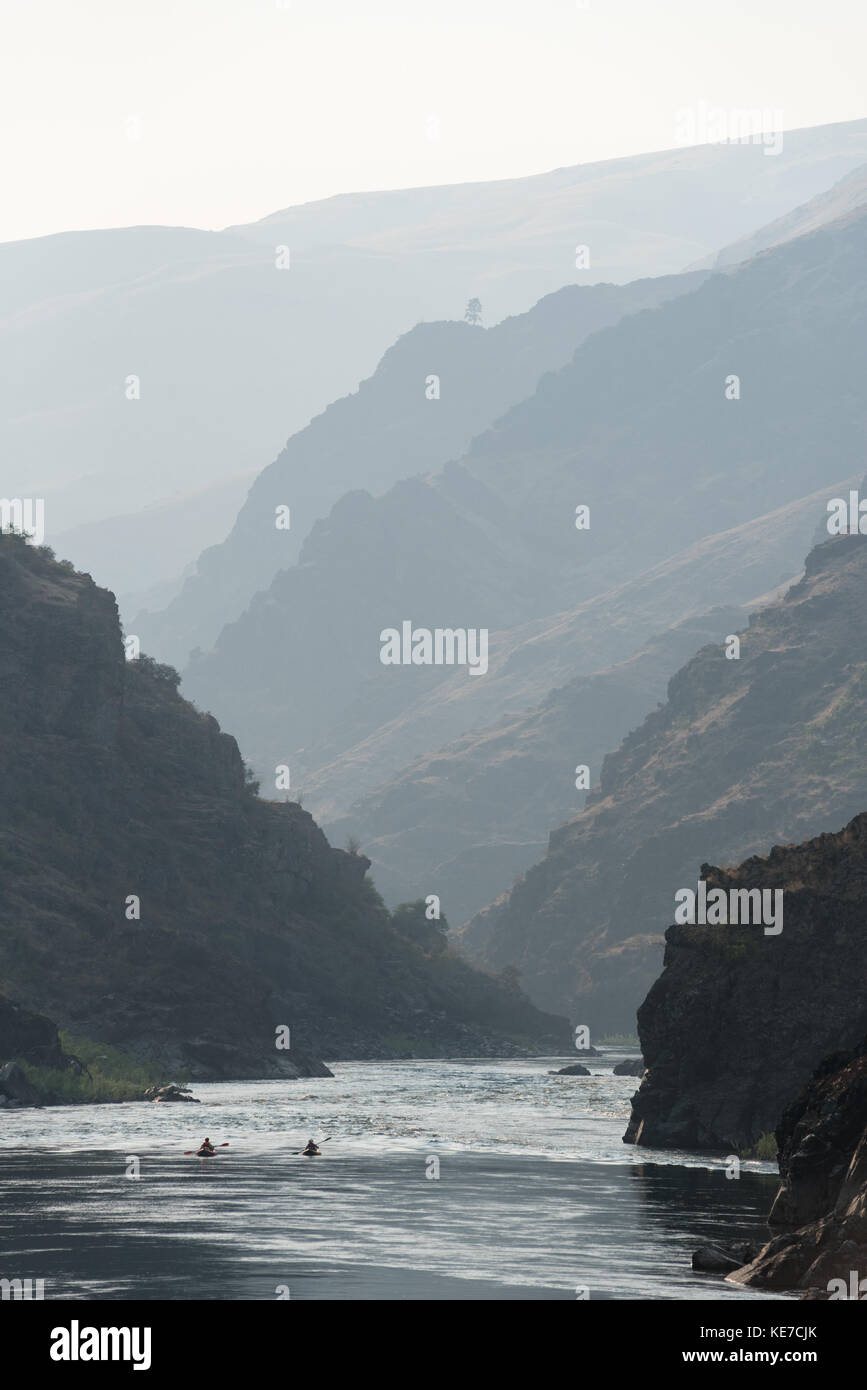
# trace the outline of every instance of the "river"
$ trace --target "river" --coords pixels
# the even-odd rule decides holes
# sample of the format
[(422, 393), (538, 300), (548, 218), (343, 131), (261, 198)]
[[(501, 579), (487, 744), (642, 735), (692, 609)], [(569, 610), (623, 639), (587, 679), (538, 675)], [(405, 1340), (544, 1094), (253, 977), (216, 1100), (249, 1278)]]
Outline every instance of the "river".
[[(621, 1052), (611, 1049), (588, 1061), (591, 1078), (548, 1076), (564, 1059), (333, 1063), (334, 1079), (195, 1084), (199, 1105), (128, 1104), (0, 1111), (0, 1278), (45, 1279), (45, 1299), (342, 1300), (403, 1299), (577, 1299), (730, 1299), (763, 1297), (690, 1270), (692, 1249), (708, 1240), (760, 1239), (777, 1180), (774, 1163), (744, 1162), (739, 1180), (727, 1179), (724, 1159), (633, 1148), (621, 1142), (637, 1080), (611, 1074)], [(227, 1146), (211, 1161), (183, 1155), (206, 1135)], [(321, 1159), (295, 1154), (311, 1136), (324, 1143)]]

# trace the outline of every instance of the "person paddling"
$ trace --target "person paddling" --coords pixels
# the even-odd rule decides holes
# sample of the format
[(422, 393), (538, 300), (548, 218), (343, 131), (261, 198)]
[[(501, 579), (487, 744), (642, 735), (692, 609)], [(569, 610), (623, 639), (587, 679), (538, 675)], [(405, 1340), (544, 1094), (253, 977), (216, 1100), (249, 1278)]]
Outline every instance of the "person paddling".
[(209, 1138), (205, 1137), (197, 1153), (201, 1156), (211, 1156), (216, 1152)]
[(309, 1139), (306, 1148), (301, 1152), (306, 1156), (315, 1156), (320, 1155), (321, 1151), (312, 1138)]

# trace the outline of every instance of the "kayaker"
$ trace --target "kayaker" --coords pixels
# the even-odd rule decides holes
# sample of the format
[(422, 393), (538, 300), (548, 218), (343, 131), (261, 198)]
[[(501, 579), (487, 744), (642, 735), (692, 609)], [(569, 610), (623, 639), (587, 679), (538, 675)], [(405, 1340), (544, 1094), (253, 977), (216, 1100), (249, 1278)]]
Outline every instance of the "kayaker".
[(301, 1152), (306, 1156), (313, 1156), (320, 1155), (321, 1151), (315, 1143), (313, 1139), (309, 1139), (306, 1148)]
[(211, 1143), (210, 1139), (206, 1137), (200, 1146), (198, 1153), (201, 1155), (214, 1155), (215, 1150)]

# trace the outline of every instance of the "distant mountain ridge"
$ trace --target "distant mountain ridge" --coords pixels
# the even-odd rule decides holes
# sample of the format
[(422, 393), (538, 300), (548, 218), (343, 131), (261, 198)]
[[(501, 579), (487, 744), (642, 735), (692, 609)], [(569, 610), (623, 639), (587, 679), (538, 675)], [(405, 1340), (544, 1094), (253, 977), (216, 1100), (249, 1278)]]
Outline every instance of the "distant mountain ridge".
[[(68, 233), (0, 246), (0, 414), (9, 495), (46, 498), (49, 542), (71, 530), (205, 488), (271, 462), (287, 437), (369, 375), (389, 345), (419, 321), (458, 317), (471, 296), (481, 297), (488, 325), (564, 286), (674, 273), (811, 198), (867, 159), (867, 121), (786, 132), (782, 150), (773, 158), (751, 144), (682, 148), (494, 183), (345, 196), (281, 212), (250, 226), (214, 232), (172, 227), (139, 227)], [(177, 558), (147, 544), (128, 528), (128, 549), (137, 551), (141, 590), (176, 576)], [(80, 537), (69, 557), (115, 587), (98, 536)], [(189, 560), (222, 536), (191, 509)], [(588, 268), (575, 252), (589, 246)]]

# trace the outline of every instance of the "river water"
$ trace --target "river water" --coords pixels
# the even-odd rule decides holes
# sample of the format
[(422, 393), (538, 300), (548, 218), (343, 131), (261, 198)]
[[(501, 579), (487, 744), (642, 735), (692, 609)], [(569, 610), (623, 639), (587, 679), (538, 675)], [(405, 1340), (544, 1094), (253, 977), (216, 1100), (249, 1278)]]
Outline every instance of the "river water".
[[(572, 1299), (706, 1299), (762, 1297), (690, 1269), (691, 1251), (706, 1240), (764, 1239), (766, 1214), (777, 1185), (772, 1163), (744, 1162), (738, 1181), (726, 1178), (724, 1160), (628, 1147), (621, 1142), (637, 1080), (611, 1074), (618, 1051), (588, 1061), (591, 1078), (548, 1076), (564, 1059), (333, 1063), (334, 1079), (196, 1084), (199, 1105), (124, 1104), (0, 1112), (0, 1278), (45, 1279), (45, 1299), (344, 1300), (387, 1299)], [(227, 1146), (211, 1161), (183, 1155), (206, 1135)], [(295, 1154), (311, 1136), (324, 1143), (321, 1159)]]

